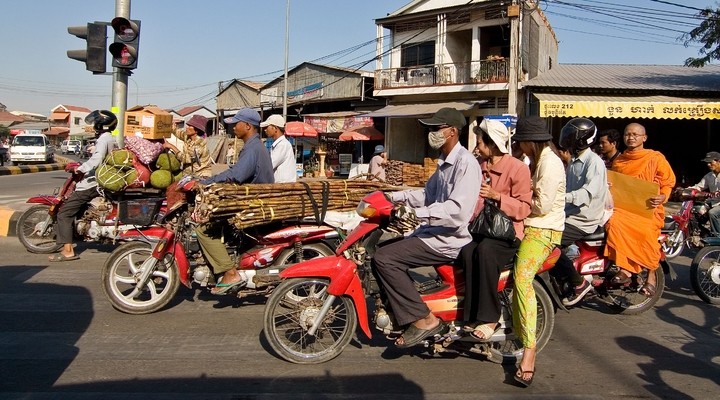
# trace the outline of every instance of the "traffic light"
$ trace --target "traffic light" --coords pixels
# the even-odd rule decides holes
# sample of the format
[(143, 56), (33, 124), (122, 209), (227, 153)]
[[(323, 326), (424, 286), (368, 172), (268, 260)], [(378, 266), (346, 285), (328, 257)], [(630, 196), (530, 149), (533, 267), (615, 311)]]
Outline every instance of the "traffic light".
[(107, 38), (106, 25), (99, 23), (87, 23), (86, 26), (67, 27), (68, 33), (80, 38), (86, 40), (86, 50), (68, 50), (67, 55), (69, 58), (84, 62), (88, 71), (92, 71), (95, 74), (106, 73), (106, 54)]
[(140, 20), (131, 20), (121, 17), (116, 17), (111, 21), (111, 25), (115, 31), (114, 42), (109, 46), (109, 50), (113, 58), (112, 66), (129, 70), (135, 69), (137, 65), (139, 42), (140, 24)]

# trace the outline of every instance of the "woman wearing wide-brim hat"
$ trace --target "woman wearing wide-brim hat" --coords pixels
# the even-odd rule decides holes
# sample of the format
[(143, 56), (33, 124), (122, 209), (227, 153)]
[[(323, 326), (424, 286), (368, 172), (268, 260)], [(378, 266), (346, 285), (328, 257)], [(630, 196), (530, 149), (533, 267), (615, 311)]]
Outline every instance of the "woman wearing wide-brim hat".
[(179, 132), (175, 135), (184, 142), (182, 151), (172, 144), (166, 141), (163, 146), (175, 152), (178, 158), (183, 164), (183, 175), (190, 175), (202, 178), (207, 178), (212, 175), (210, 155), (205, 140), (201, 135), (205, 135), (208, 121), (206, 117), (199, 115), (194, 115), (185, 123), (186, 127), (184, 132)]
[(532, 175), (533, 191), (530, 216), (525, 219), (524, 237), (518, 249), (514, 271), (515, 287), (513, 293), (513, 326), (524, 347), (524, 355), (515, 377), (516, 381), (526, 387), (532, 383), (535, 373), (537, 307), (535, 294), (532, 284), (536, 273), (552, 250), (560, 243), (564, 227), (566, 175), (563, 163), (554, 151), (546, 121), (538, 117), (519, 117), (517, 124), (516, 132), (512, 139), (517, 142), (520, 149), (530, 160), (530, 170)]

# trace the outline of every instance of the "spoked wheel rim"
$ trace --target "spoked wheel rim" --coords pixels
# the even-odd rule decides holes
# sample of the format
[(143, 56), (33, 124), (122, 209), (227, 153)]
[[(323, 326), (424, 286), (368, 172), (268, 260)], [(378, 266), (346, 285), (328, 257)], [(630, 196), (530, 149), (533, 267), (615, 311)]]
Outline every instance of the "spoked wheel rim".
[(715, 304), (720, 304), (720, 248), (708, 247), (698, 254), (697, 259), (693, 261), (691, 268), (691, 281), (693, 288), (696, 292), (704, 301)]
[[(607, 290), (613, 307), (620, 312), (627, 314), (637, 314), (648, 310), (657, 302), (662, 295), (665, 282), (664, 275), (661, 265), (653, 271), (649, 271), (644, 268), (640, 273), (633, 277), (633, 282), (628, 286), (618, 287), (613, 287)], [(640, 291), (642, 285), (638, 282), (647, 282), (648, 273), (656, 273), (655, 296), (648, 297)]]
[(49, 206), (37, 205), (32, 207), (22, 214), (17, 226), (17, 234), (23, 244), (29, 251), (39, 253), (51, 253), (55, 251), (60, 247), (56, 242), (55, 223), (48, 214)]
[(272, 348), (284, 359), (298, 363), (320, 363), (331, 359), (339, 355), (352, 338), (358, 321), (351, 301), (345, 297), (336, 297), (329, 311), (313, 336), (307, 332), (328, 296), (327, 291), (328, 282), (323, 280), (312, 280), (292, 279), (284, 282), (276, 288), (266, 306), (265, 315), (265, 334)]
[(673, 258), (681, 254), (683, 250), (685, 243), (686, 239), (684, 234), (682, 230), (677, 230), (668, 236), (667, 240), (661, 244), (662, 250), (665, 254), (667, 258)]

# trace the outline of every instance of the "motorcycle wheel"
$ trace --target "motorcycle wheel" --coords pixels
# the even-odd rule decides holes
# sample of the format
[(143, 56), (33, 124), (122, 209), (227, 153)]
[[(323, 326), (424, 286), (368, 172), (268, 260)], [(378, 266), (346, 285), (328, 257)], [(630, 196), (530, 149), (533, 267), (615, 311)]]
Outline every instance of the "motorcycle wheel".
[[(552, 300), (542, 285), (537, 281), (533, 281), (533, 287), (535, 294), (537, 305), (536, 340), (536, 348), (538, 353), (543, 349), (548, 342), (554, 329), (555, 317), (555, 310)], [(507, 339), (503, 341), (493, 342), (489, 343), (489, 353), (488, 360), (498, 363), (505, 364), (514, 364), (521, 361), (524, 349), (513, 327), (513, 333), (509, 335)], [(501, 301), (503, 310), (503, 316), (509, 324), (512, 324), (512, 301), (513, 287), (505, 288)]]
[(308, 329), (327, 297), (328, 280), (315, 278), (297, 278), (286, 280), (275, 289), (267, 302), (264, 313), (264, 335), (274, 352), (283, 359), (298, 364), (319, 364), (330, 360), (338, 356), (350, 342), (357, 327), (357, 315), (352, 301), (346, 297), (336, 297), (320, 327), (313, 336), (307, 334)]
[[(324, 257), (334, 255), (334, 251), (329, 247), (322, 243), (310, 243), (301, 245), (303, 251), (302, 255), (303, 261), (315, 258)], [(281, 266), (300, 262), (296, 256), (294, 248), (290, 248), (282, 251), (273, 264), (276, 266)]]
[(661, 297), (664, 291), (665, 281), (665, 277), (661, 264), (653, 271), (644, 270), (639, 274), (642, 281), (647, 281), (647, 273), (655, 273), (657, 281), (655, 295), (651, 297), (647, 297), (643, 294), (639, 292), (639, 288), (634, 285), (622, 288), (612, 288), (608, 289), (608, 293), (610, 301), (609, 306), (617, 312), (628, 315), (633, 315), (642, 313), (652, 308)]
[(102, 267), (102, 287), (105, 295), (116, 310), (126, 313), (138, 315), (151, 313), (159, 310), (167, 305), (178, 291), (180, 282), (176, 265), (173, 258), (169, 255), (163, 260), (157, 262), (148, 281), (140, 290), (136, 290), (136, 281), (142, 273), (142, 264), (152, 255), (152, 248), (149, 243), (141, 242), (129, 242), (120, 246), (112, 252)]
[(682, 253), (684, 249), (686, 240), (684, 232), (681, 230), (675, 230), (670, 234), (669, 234), (666, 241), (661, 244), (662, 251), (665, 253), (667, 259), (671, 259), (676, 257)]
[[(48, 213), (50, 207), (46, 205), (34, 205), (26, 210), (20, 217), (17, 222), (16, 233), (19, 240), (29, 252), (39, 254), (49, 254), (57, 251), (63, 246), (56, 243), (55, 223)], [(39, 224), (50, 224), (44, 235), (37, 235), (36, 232)]]
[(716, 246), (710, 246), (700, 250), (691, 263), (690, 272), (690, 279), (694, 292), (705, 302), (711, 304), (720, 304), (720, 247)]

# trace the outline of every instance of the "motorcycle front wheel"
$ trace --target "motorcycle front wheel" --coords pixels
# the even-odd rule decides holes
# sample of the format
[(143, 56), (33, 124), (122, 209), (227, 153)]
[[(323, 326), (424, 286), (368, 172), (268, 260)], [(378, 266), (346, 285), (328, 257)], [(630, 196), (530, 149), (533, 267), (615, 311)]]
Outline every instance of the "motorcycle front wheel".
[(608, 289), (608, 293), (610, 301), (610, 307), (617, 312), (628, 315), (633, 315), (642, 313), (652, 308), (661, 297), (664, 291), (665, 281), (665, 276), (662, 266), (660, 264), (654, 271), (649, 271), (645, 269), (636, 277), (643, 282), (647, 282), (647, 273), (656, 273), (656, 289), (655, 293), (652, 297), (648, 297), (639, 291), (640, 288), (634, 283), (629, 286)]
[(122, 312), (130, 314), (148, 314), (160, 310), (170, 302), (179, 289), (180, 280), (174, 258), (170, 255), (152, 264), (153, 269), (147, 281), (138, 286), (138, 282), (144, 270), (143, 264), (152, 256), (152, 248), (149, 243), (141, 242), (129, 242), (120, 246), (112, 252), (102, 267), (102, 285), (103, 291), (114, 308)]
[(264, 326), (264, 336), (277, 355), (290, 362), (301, 364), (319, 364), (330, 360), (338, 356), (350, 342), (357, 327), (357, 315), (352, 301), (346, 297), (336, 297), (326, 315), (313, 336), (307, 333), (327, 297), (328, 280), (316, 278), (296, 278), (286, 280), (275, 289), (266, 304), (263, 318)]
[(671, 259), (676, 257), (682, 253), (685, 247), (686, 239), (684, 232), (680, 229), (676, 229), (668, 235), (666, 241), (662, 242), (661, 245), (662, 250), (665, 254), (667, 259)]
[(720, 247), (716, 246), (709, 246), (700, 250), (691, 263), (690, 272), (690, 279), (694, 292), (705, 302), (711, 304), (720, 304)]
[(63, 246), (56, 243), (56, 225), (49, 213), (49, 205), (34, 205), (23, 212), (17, 222), (16, 233), (19, 240), (29, 252), (39, 254), (49, 254), (57, 251)]
[[(555, 310), (552, 300), (542, 285), (538, 281), (534, 280), (533, 287), (537, 304), (536, 343), (537, 354), (543, 349), (548, 342), (554, 329), (555, 317)], [(524, 349), (522, 344), (517, 336), (517, 328), (513, 326), (512, 333), (503, 341), (493, 342), (489, 343), (489, 349), (490, 355), (487, 359), (493, 362), (504, 364), (513, 364), (519, 362), (522, 358)], [(512, 325), (512, 303), (513, 287), (507, 287), (504, 292), (500, 294), (504, 318)]]

